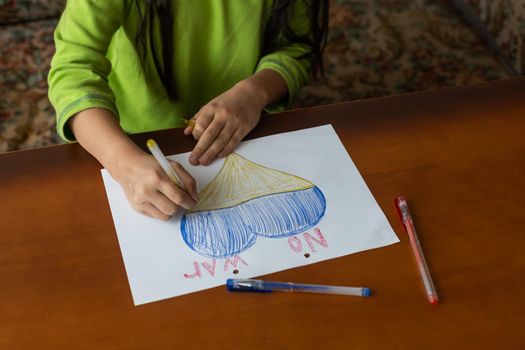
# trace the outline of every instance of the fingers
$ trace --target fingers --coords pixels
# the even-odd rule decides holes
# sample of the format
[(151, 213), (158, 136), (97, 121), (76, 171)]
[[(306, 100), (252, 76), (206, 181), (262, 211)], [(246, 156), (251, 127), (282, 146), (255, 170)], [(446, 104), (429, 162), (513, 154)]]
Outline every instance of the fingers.
[(226, 144), (218, 154), (218, 157), (222, 158), (225, 157), (235, 150), (234, 149), (238, 146), (241, 141), (246, 135), (239, 130), (235, 131), (237, 132), (234, 132), (227, 144)]
[(171, 183), (163, 182), (160, 187), (160, 192), (150, 193), (144, 201), (137, 205), (133, 205), (135, 210), (149, 216), (166, 221), (176, 213), (180, 207), (188, 209), (195, 205), (196, 201), (180, 188)]
[(198, 142), (196, 146), (190, 155), (189, 160), (190, 164), (197, 165), (200, 163), (199, 159), (201, 156), (213, 142), (216, 137), (221, 133), (224, 123), (218, 122), (217, 118), (215, 118), (214, 106), (206, 105), (198, 112), (194, 118), (195, 122), (193, 126), (189, 126), (185, 129), (185, 133), (189, 133), (190, 131), (193, 136)]
[(196, 187), (196, 182), (194, 178), (184, 169), (180, 163), (170, 160), (169, 159), (170, 164), (183, 183), (185, 191), (191, 196), (194, 201), (198, 201), (198, 195)]
[(152, 168), (141, 172), (138, 176), (134, 176), (132, 180), (123, 184), (124, 191), (133, 209), (143, 214), (162, 220), (166, 221), (178, 211), (180, 207), (188, 209), (195, 205), (197, 196), (195, 179), (179, 164), (175, 162), (170, 162), (173, 168), (181, 180), (188, 193), (176, 185), (164, 172), (152, 157), (148, 156), (149, 163)]
[(174, 215), (179, 206), (188, 210), (196, 204), (197, 197), (196, 184), (193, 178), (179, 163), (169, 160), (170, 164), (181, 180), (185, 188), (183, 189), (179, 187), (164, 174), (156, 186), (157, 192), (149, 195), (150, 202), (162, 212), (168, 215)]
[[(177, 206), (183, 207), (185, 209), (189, 209), (195, 205), (196, 201), (187, 193), (182, 189), (176, 186), (172, 183), (163, 183), (159, 189), (162, 195), (169, 201)], [(157, 205), (157, 202), (151, 202), (162, 210), (162, 208)], [(171, 215), (175, 214), (173, 212)]]
[(185, 120), (186, 124), (186, 128), (184, 130), (184, 134), (188, 136), (191, 135), (192, 135), (193, 129), (195, 125), (195, 118), (192, 118), (188, 120)]
[[(200, 164), (206, 165), (212, 162), (219, 154), (231, 140), (233, 136), (238, 134), (238, 130), (236, 130), (231, 126), (229, 127), (225, 127), (221, 133), (215, 138), (210, 146), (206, 150), (199, 159)], [(238, 143), (234, 146), (238, 145)]]
[[(242, 131), (246, 129), (241, 117), (239, 113), (224, 107), (212, 106), (208, 108), (204, 108), (199, 118), (193, 130), (193, 135), (198, 141), (190, 155), (189, 161), (193, 166), (198, 164), (207, 165), (211, 163), (227, 145), (231, 143), (224, 155), (226, 155), (237, 146), (242, 138), (247, 132)], [(201, 131), (201, 126), (208, 124), (207, 128)], [(213, 119), (209, 123), (210, 115)], [(202, 119), (206, 122), (199, 123)]]
[[(194, 165), (201, 164), (207, 164), (206, 162), (207, 158), (203, 159), (202, 155), (209, 150), (211, 146), (215, 144), (219, 140), (223, 140), (226, 136), (229, 140), (229, 135), (227, 136), (228, 130), (223, 130), (224, 124), (218, 121), (214, 120), (208, 127), (201, 135), (196, 145), (191, 153), (189, 158), (189, 162)], [(228, 140), (224, 140), (224, 144), (228, 141)], [(212, 158), (210, 161), (214, 159)]]
[[(158, 192), (154, 199), (151, 195), (147, 197), (143, 197), (138, 195), (134, 195), (130, 196), (127, 192), (126, 194), (129, 202), (135, 211), (145, 215), (165, 221), (169, 220), (170, 217), (178, 211), (178, 206), (176, 205), (163, 195)], [(154, 201), (157, 204), (153, 204)]]
[(187, 136), (192, 135), (193, 130), (194, 126), (187, 126), (184, 130), (184, 134)]
[(188, 126), (192, 128), (192, 134), (195, 140), (199, 140), (204, 132), (209, 126), (214, 119), (215, 113), (214, 107), (210, 105), (203, 106), (200, 111), (192, 118), (194, 121), (193, 126)]
[(179, 206), (165, 195), (154, 188), (152, 188), (146, 192), (147, 191), (137, 191), (130, 195), (126, 193), (127, 198), (134, 210), (146, 215), (166, 221), (178, 211)]
[(176, 201), (174, 201), (170, 198), (164, 193), (158, 192), (150, 194), (148, 198), (151, 204), (161, 212), (166, 215), (170, 217), (176, 213), (179, 207)]
[(139, 212), (144, 215), (152, 217), (163, 221), (167, 221), (169, 220), (171, 216), (166, 214), (150, 203), (148, 203), (143, 205), (140, 209), (135, 209)]
[[(192, 152), (190, 156), (190, 163), (192, 160), (199, 164), (208, 165), (216, 158), (218, 154), (228, 143), (233, 135), (236, 131), (236, 126), (232, 123), (225, 125), (217, 135), (216, 132), (204, 133)], [(208, 128), (209, 129), (214, 126), (215, 122)]]
[(206, 105), (192, 118), (195, 122), (194, 126), (189, 125), (183, 132), (187, 135), (191, 134), (198, 141), (189, 158), (189, 162), (194, 165), (202, 164), (206, 165), (210, 163), (218, 156), (225, 156), (231, 152), (240, 142), (243, 137), (251, 130), (255, 127), (260, 118), (261, 113), (261, 109), (251, 90), (247, 90), (241, 85), (236, 85), (214, 99)]

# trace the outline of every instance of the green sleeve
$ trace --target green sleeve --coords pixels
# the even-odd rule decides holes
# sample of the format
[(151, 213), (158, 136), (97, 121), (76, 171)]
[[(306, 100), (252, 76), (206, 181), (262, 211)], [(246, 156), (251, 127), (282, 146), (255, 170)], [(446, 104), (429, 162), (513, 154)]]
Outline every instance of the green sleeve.
[[(278, 112), (287, 109), (293, 102), (299, 93), (301, 89), (309, 80), (311, 69), (311, 64), (307, 57), (300, 58), (310, 52), (311, 48), (304, 44), (288, 42), (279, 49), (264, 56), (259, 60), (256, 72), (265, 69), (273, 69), (281, 75), (287, 84), (288, 90), (288, 96), (287, 100), (281, 101), (265, 108), (269, 112)], [(310, 9), (306, 1), (297, 1), (291, 21), (291, 28), (299, 35), (307, 35), (310, 31), (309, 13)]]
[(74, 141), (74, 137), (68, 125), (69, 118), (83, 110), (96, 107), (108, 109), (118, 116), (115, 104), (115, 98), (108, 84), (108, 76), (111, 70), (111, 65), (105, 55), (113, 35), (121, 25), (124, 17), (126, 6), (126, 0), (69, 0), (54, 33), (56, 52), (52, 60), (48, 78), (49, 88), (49, 98), (57, 113), (57, 130), (60, 137), (67, 141)]

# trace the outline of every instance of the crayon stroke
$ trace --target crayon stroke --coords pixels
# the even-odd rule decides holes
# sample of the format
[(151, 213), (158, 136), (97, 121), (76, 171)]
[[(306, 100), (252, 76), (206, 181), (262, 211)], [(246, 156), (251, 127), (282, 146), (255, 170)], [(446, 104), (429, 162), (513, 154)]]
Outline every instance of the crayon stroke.
[(181, 229), (183, 239), (191, 249), (204, 256), (216, 258), (223, 258), (235, 255), (251, 247), (259, 236), (275, 238), (292, 236), (305, 231), (317, 224), (324, 215), (326, 207), (325, 197), (319, 188), (309, 181), (297, 176), (274, 169), (268, 168), (244, 158), (234, 152), (226, 158), (222, 167), (217, 175), (199, 194), (199, 202), (182, 216)]

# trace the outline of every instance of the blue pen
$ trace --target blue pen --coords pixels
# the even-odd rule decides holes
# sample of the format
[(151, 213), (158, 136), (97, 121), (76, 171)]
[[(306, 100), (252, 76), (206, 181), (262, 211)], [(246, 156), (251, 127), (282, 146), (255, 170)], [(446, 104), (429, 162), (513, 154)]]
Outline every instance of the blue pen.
[(227, 279), (226, 286), (229, 291), (265, 292), (279, 291), (296, 292), (319, 293), (330, 294), (349, 295), (354, 296), (369, 297), (371, 293), (370, 289), (365, 287), (354, 287), (336, 286), (307, 284), (303, 284), (288, 282), (274, 282), (251, 279)]

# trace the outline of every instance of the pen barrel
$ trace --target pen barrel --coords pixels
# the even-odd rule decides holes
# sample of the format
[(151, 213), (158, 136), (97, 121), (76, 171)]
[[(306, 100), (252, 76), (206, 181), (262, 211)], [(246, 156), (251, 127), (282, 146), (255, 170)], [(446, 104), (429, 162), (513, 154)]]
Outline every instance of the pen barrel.
[(168, 170), (167, 173), (168, 177), (179, 187), (184, 189), (184, 186), (180, 179), (177, 177), (174, 171), (174, 170), (170, 169), (172, 170)]
[(365, 287), (357, 287), (335, 286), (311, 284), (301, 284), (289, 282), (274, 282), (251, 279), (227, 279), (226, 284), (228, 290), (233, 291), (264, 292), (278, 291), (295, 292), (317, 293), (346, 295), (368, 297), (371, 295), (370, 289)]
[(365, 297), (370, 295), (370, 291), (369, 288), (357, 287), (333, 286), (306, 284), (291, 283), (291, 282), (284, 283), (268, 282), (264, 282), (263, 288), (271, 290), (276, 290), (292, 292), (317, 293), (328, 294), (346, 295), (353, 296), (361, 296)]
[(401, 196), (394, 199), (394, 202), (402, 223), (409, 237), (409, 241), (414, 258), (428, 299), (433, 304), (438, 304), (438, 297), (425, 260), (422, 250), (408, 206), (406, 199)]
[(175, 172), (168, 160), (164, 155), (160, 149), (155, 141), (150, 138), (147, 142), (147, 146), (150, 151), (159, 164), (166, 174), (170, 179), (172, 181), (179, 187), (184, 189), (184, 185)]
[(409, 225), (407, 225), (410, 237), (410, 243), (419, 273), (428, 298), (431, 303), (437, 303), (438, 298), (424, 255), (419, 241), (416, 234), (415, 229)]

